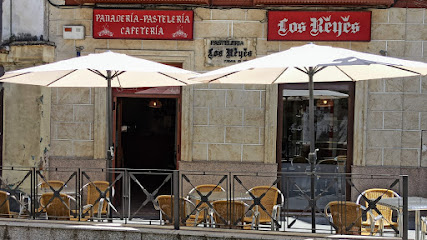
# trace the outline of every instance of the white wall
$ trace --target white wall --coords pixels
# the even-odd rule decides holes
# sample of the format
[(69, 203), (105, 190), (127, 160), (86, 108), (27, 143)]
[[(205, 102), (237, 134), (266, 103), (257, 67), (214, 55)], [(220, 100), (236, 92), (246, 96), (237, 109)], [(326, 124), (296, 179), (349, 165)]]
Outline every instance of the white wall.
[[(44, 33), (44, 22), (45, 0), (3, 0), (2, 12), (2, 40), (8, 39), (11, 35), (11, 33), (17, 36), (21, 33), (25, 33), (40, 37), (40, 35), (44, 35), (45, 40), (47, 37)], [(12, 20), (11, 18), (11, 12), (12, 14)], [(10, 23), (12, 21), (12, 26)]]

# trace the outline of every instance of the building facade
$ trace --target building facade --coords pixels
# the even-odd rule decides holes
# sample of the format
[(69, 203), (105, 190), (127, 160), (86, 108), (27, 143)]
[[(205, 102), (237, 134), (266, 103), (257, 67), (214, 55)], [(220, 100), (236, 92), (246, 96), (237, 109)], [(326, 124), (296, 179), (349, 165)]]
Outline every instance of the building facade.
[[(367, 12), (371, 14), (369, 40), (331, 40), (313, 41), (317, 44), (334, 46), (370, 53), (427, 62), (427, 21), (426, 6), (420, 1), (362, 1), (362, 3), (325, 1), (311, 1), (300, 5), (298, 1), (280, 0), (209, 1), (205, 0), (181, 1), (93, 1), (80, 0), (76, 1), (48, 1), (45, 5), (46, 40), (54, 45), (54, 51), (48, 43), (49, 54), (43, 53), (40, 63), (62, 60), (77, 56), (109, 50), (168, 64), (199, 72), (204, 72), (241, 61), (263, 56), (304, 44), (313, 40), (271, 40), (269, 26), (271, 12), (345, 12)], [(304, 156), (301, 152), (306, 142), (301, 138), (292, 146), (286, 144), (298, 130), (284, 120), (294, 121), (298, 118), (288, 118), (290, 112), (289, 104), (297, 104), (297, 100), (290, 101), (284, 91), (288, 89), (302, 90), (305, 86), (277, 85), (250, 85), (202, 84), (178, 88), (114, 90), (116, 153), (113, 167), (162, 168), (190, 170), (262, 171), (269, 172), (281, 169), (296, 156)], [(425, 196), (425, 183), (418, 180), (427, 177), (427, 109), (424, 103), (427, 98), (427, 77), (384, 79), (353, 83), (317, 85), (317, 89), (335, 89), (348, 95), (342, 109), (346, 111), (343, 122), (348, 124), (348, 129), (332, 127), (327, 132), (344, 133), (339, 145), (328, 145), (325, 158), (345, 157), (347, 172), (410, 174), (410, 181), (418, 184), (409, 191), (413, 195)], [(4, 106), (3, 166), (13, 165), (51, 167), (106, 167), (105, 89), (57, 88), (47, 89), (36, 87), (5, 85)], [(173, 11), (191, 11), (192, 37), (183, 40), (130, 37), (136, 29), (118, 27), (119, 37), (110, 36), (117, 21), (115, 11), (123, 11), (122, 15), (129, 15), (136, 11), (162, 11), (168, 16)], [(227, 58), (227, 48), (221, 45), (232, 45), (236, 52)], [(162, 108), (150, 107), (151, 101), (161, 101)], [(83, 29), (85, 34), (68, 36), (76, 29)], [(153, 36), (168, 29), (147, 31)], [(328, 105), (328, 114), (341, 108)], [(12, 45), (6, 55), (8, 59), (13, 55)], [(102, 20), (101, 15), (110, 17)], [(336, 138), (328, 136), (332, 142)]]

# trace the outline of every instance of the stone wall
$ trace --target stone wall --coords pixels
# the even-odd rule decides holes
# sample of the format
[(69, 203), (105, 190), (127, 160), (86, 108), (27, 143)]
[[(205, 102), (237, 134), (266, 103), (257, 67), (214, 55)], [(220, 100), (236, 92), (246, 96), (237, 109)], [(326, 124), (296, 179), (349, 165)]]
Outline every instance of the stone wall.
[[(275, 152), (277, 121), (277, 87), (249, 86), (200, 86), (183, 89), (183, 103), (182, 161), (201, 160), (236, 161), (275, 163)], [(266, 10), (258, 9), (216, 9), (198, 8), (194, 9), (194, 41), (123, 40), (117, 39), (104, 40), (92, 38), (92, 10), (88, 8), (60, 9), (49, 6), (49, 39), (56, 43), (55, 60), (61, 60), (76, 56), (76, 47), (83, 47), (82, 54), (104, 51), (108, 49), (159, 61), (167, 62), (175, 52), (185, 57), (173, 60), (185, 62), (184, 68), (200, 72), (214, 69), (205, 64), (205, 38), (250, 38), (256, 40), (256, 56), (258, 57), (304, 44), (304, 42), (266, 41), (267, 25)], [(421, 147), (423, 109), (416, 109), (412, 102), (422, 102), (423, 98), (422, 81), (414, 79), (402, 80), (395, 79), (356, 83), (357, 95), (355, 118), (355, 165), (380, 165), (425, 166), (425, 160), (421, 161)], [(57, 89), (52, 94), (52, 124), (52, 157), (88, 158), (99, 159), (103, 157), (105, 127), (100, 126), (105, 116), (104, 99), (92, 89)], [(426, 9), (411, 9), (393, 8), (391, 9), (372, 9), (372, 40), (368, 42), (320, 42), (316, 44), (329, 45), (377, 54), (381, 51), (387, 55), (415, 60), (426, 60), (427, 52), (424, 46), (426, 37)], [(61, 27), (66, 24), (83, 25), (86, 31), (84, 40), (63, 40)], [(406, 126), (406, 122), (418, 119), (418, 128)], [(392, 102), (395, 108), (391, 109)]]

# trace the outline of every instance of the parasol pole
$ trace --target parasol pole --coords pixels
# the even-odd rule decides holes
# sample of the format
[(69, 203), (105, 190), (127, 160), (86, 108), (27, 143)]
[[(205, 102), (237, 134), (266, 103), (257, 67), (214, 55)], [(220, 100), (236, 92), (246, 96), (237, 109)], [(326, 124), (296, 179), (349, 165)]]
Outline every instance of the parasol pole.
[[(107, 117), (107, 168), (112, 168), (112, 160), (114, 155), (113, 138), (113, 129), (112, 125), (113, 123), (112, 102), (112, 94), (111, 81), (112, 79), (111, 70), (107, 70), (107, 74), (106, 78), (107, 82), (107, 92), (106, 97), (107, 105), (107, 109), (106, 113)], [(108, 179), (109, 177), (109, 182), (111, 182), (111, 177), (109, 174)]]
[(315, 175), (314, 177), (315, 171), (316, 158), (315, 145), (315, 140), (314, 109), (314, 97), (313, 90), (314, 88), (313, 77), (316, 71), (310, 66), (307, 72), (309, 79), (308, 88), (309, 86), (309, 128), (310, 150), (309, 157), (311, 182), (310, 187), (310, 201), (311, 209), (312, 229), (312, 233), (316, 233), (315, 212), (316, 208), (315, 193)]

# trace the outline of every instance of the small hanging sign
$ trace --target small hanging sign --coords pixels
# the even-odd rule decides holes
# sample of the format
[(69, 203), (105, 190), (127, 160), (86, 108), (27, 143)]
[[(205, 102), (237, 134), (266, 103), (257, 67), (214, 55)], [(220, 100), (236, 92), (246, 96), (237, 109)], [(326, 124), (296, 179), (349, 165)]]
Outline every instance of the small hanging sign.
[(227, 39), (222, 39), (216, 38), (214, 39), (205, 39), (205, 66), (227, 66), (233, 64), (238, 63), (256, 58), (256, 39), (243, 38)]

